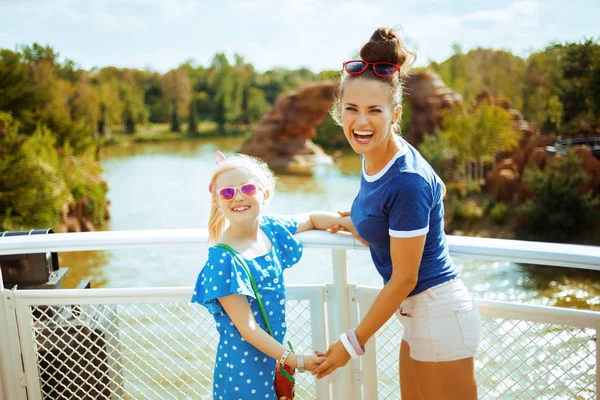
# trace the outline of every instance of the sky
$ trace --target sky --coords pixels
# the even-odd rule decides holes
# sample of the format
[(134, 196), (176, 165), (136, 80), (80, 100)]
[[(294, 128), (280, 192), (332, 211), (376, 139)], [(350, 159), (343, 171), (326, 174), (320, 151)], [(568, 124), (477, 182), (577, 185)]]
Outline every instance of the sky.
[(216, 52), (223, 52), (231, 59), (236, 52), (260, 72), (277, 67), (294, 69), (304, 67), (316, 72), (328, 69), (339, 69), (343, 61), (354, 57), (377, 27), (395, 27), (403, 39), (417, 54), (416, 66), (424, 66), (433, 61), (442, 62), (452, 54), (452, 45), (458, 43), (464, 51), (479, 47), (507, 50), (525, 57), (533, 51), (541, 50), (550, 43), (580, 41), (586, 38), (600, 38), (600, 0), (487, 0), (358, 0), (97, 0), (0, 0), (0, 48), (16, 49), (18, 45), (37, 43), (50, 46), (59, 53), (61, 61), (67, 58), (86, 69), (111, 65), (165, 72), (190, 59), (194, 65), (208, 65)]

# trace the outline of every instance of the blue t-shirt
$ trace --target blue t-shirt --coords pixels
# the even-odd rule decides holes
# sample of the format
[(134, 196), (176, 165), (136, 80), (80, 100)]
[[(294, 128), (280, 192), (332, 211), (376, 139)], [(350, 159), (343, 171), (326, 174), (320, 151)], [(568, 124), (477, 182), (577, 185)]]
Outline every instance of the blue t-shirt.
[(458, 272), (450, 257), (443, 222), (444, 210), (441, 180), (416, 149), (401, 138), (402, 148), (380, 172), (374, 175), (367, 175), (364, 169), (364, 160), (359, 193), (354, 200), (351, 210), (351, 218), (358, 234), (368, 242), (373, 261), (385, 284), (390, 280), (392, 272), (392, 263), (390, 249), (390, 237), (405, 238), (427, 235), (422, 258), (418, 273), (418, 283), (409, 297), (458, 276)]

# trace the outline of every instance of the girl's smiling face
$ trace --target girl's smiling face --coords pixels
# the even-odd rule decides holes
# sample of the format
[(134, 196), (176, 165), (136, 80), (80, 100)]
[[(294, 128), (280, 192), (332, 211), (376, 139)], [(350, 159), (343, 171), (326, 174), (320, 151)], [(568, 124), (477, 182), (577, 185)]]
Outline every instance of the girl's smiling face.
[[(268, 191), (266, 192), (262, 188), (258, 180), (254, 178), (250, 172), (242, 168), (236, 168), (222, 173), (215, 179), (215, 187), (216, 201), (219, 208), (224, 215), (231, 223), (248, 222), (256, 220), (260, 215), (262, 206), (268, 197)], [(236, 190), (233, 198), (228, 201), (221, 198), (219, 194), (220, 190), (226, 187), (237, 187), (247, 183), (251, 183), (257, 186), (257, 190), (254, 196), (244, 196), (239, 188)]]
[(345, 82), (342, 99), (340, 99), (341, 107), (341, 117), (344, 133), (349, 143), (355, 152), (363, 155), (384, 147), (393, 136), (393, 126), (400, 116), (401, 112), (400, 106), (394, 108), (392, 95), (388, 83), (369, 79), (353, 79)]

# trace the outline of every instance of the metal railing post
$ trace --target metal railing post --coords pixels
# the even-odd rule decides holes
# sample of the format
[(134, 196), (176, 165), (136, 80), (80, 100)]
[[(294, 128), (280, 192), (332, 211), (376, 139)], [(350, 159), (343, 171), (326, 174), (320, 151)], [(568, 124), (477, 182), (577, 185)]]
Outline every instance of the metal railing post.
[[(345, 249), (332, 249), (333, 275), (333, 308), (334, 312), (329, 319), (332, 323), (329, 329), (329, 334), (330, 344), (333, 344), (338, 339), (340, 334), (350, 329), (350, 316), (349, 297), (347, 273), (347, 258)], [(337, 370), (334, 385), (334, 394), (333, 398), (340, 399), (355, 400), (353, 377), (353, 371), (352, 364), (350, 361), (346, 366)]]
[(37, 351), (36, 353), (37, 346), (34, 334), (33, 323), (30, 312), (30, 306), (16, 297), (15, 300), (15, 310), (19, 334), (19, 338), (21, 345), (21, 355), (23, 362), (24, 382), (27, 387), (28, 395), (27, 400), (41, 400), (42, 396), (40, 384), (40, 378), (38, 366)]
[(600, 326), (597, 326), (595, 330), (595, 334), (596, 354), (596, 398), (600, 400)]
[[(27, 399), (27, 393), (26, 391), (22, 365), (16, 317), (13, 303), (12, 292), (4, 290), (3, 286), (0, 286), (0, 382), (0, 400), (23, 400)], [(1, 275), (0, 273), (0, 284), (1, 282)]]

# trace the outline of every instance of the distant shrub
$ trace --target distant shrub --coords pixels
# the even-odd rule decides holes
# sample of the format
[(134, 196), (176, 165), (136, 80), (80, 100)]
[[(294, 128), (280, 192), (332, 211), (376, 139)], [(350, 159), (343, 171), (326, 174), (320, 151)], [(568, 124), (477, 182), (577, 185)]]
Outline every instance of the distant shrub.
[(476, 182), (468, 182), (465, 187), (465, 191), (467, 196), (473, 194), (477, 194), (481, 192), (481, 188), (479, 184)]
[(447, 195), (452, 199), (462, 199), (466, 196), (466, 191), (464, 182), (451, 182), (446, 185), (447, 189)]
[(536, 168), (525, 170), (524, 181), (532, 191), (533, 197), (522, 205), (520, 209), (520, 235), (527, 239), (551, 241), (567, 241), (575, 235), (598, 221), (598, 206), (600, 202), (598, 196), (592, 196), (591, 192), (583, 195), (578, 195), (578, 187), (586, 178), (586, 174), (582, 167), (582, 161), (573, 155), (569, 154), (556, 159), (543, 171)]
[(508, 212), (508, 208), (505, 203), (500, 202), (492, 206), (489, 212), (490, 216), (495, 223), (500, 225), (504, 223), (506, 219)]
[(472, 201), (466, 202), (457, 202), (453, 211), (452, 216), (452, 220), (457, 222), (466, 221), (473, 221), (481, 218), (484, 214), (482, 208)]

